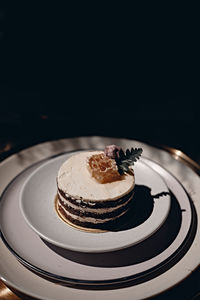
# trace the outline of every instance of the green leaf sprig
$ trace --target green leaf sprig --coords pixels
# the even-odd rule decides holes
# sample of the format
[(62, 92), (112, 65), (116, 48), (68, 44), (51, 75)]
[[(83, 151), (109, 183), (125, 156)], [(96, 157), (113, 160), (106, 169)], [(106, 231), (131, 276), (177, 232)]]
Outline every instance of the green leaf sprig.
[(121, 148), (116, 154), (117, 154), (115, 158), (116, 163), (118, 168), (118, 172), (122, 175), (126, 172), (128, 172), (130, 171), (129, 167), (134, 165), (134, 164), (140, 157), (143, 151), (142, 148), (131, 148), (131, 150), (127, 149), (125, 153)]

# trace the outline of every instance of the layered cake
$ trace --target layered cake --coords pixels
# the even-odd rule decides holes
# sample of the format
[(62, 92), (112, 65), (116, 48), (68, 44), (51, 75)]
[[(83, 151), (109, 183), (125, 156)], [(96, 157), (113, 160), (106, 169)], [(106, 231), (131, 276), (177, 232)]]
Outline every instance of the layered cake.
[[(131, 151), (128, 151), (130, 155), (126, 156), (124, 152), (119, 155), (119, 148), (114, 145), (107, 147), (105, 151), (84, 151), (73, 155), (63, 163), (59, 170), (57, 178), (57, 209), (60, 215), (67, 221), (73, 224), (86, 228), (92, 228), (105, 229), (112, 224), (114, 224), (120, 220), (122, 216), (124, 216), (131, 206), (134, 192), (135, 180), (133, 169), (129, 168), (131, 160)], [(138, 158), (140, 154), (134, 156), (134, 162)], [(122, 156), (124, 159), (120, 166)], [(126, 157), (129, 157), (129, 164), (127, 161)]]

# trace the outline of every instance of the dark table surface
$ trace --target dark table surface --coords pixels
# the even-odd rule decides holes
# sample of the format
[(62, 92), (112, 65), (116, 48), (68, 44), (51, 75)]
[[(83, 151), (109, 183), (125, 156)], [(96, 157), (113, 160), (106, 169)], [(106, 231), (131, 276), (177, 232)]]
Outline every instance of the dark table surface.
[(56, 104), (60, 105), (59, 101), (55, 102), (55, 112), (38, 111), (36, 112), (0, 112), (0, 136), (1, 150), (7, 150), (8, 152), (17, 151), (25, 147), (45, 141), (50, 140), (80, 136), (90, 136), (94, 135), (126, 138), (138, 140), (156, 146), (167, 146), (181, 150), (197, 162), (200, 163), (200, 146), (199, 131), (200, 125), (198, 117), (198, 106), (190, 99), (174, 99), (165, 99), (165, 98), (156, 103), (149, 102), (145, 99), (139, 99), (140, 107), (132, 101), (120, 108), (120, 104), (114, 105), (114, 101), (110, 104), (105, 101), (106, 100), (81, 103), (72, 99), (67, 101), (60, 111), (56, 111)]

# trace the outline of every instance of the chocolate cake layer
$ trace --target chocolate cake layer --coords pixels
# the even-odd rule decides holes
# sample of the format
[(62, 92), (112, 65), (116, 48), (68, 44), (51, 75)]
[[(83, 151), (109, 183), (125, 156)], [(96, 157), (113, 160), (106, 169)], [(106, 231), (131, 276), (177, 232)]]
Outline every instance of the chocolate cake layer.
[(86, 206), (92, 208), (92, 209), (97, 208), (103, 208), (107, 207), (107, 208), (111, 207), (115, 207), (120, 204), (122, 204), (128, 200), (132, 194), (133, 192), (133, 190), (124, 196), (116, 200), (98, 201), (99, 202), (95, 201), (88, 200), (90, 201), (85, 200), (80, 197), (79, 199), (78, 197), (76, 198), (72, 197), (58, 188), (58, 191), (61, 195), (64, 198), (68, 201), (75, 205), (76, 205), (79, 207), (84, 207)]
[(96, 208), (98, 209), (93, 208), (89, 208), (90, 211), (87, 211), (87, 206), (82, 207), (79, 205), (75, 205), (71, 206), (71, 202), (69, 202), (63, 201), (58, 192), (57, 196), (59, 201), (60, 206), (62, 207), (70, 213), (81, 217), (90, 217), (98, 219), (103, 219), (116, 217), (124, 211), (127, 210), (132, 201), (131, 201), (133, 197), (133, 192), (129, 193), (129, 197), (126, 197), (126, 201), (121, 203), (120, 201), (115, 201), (117, 207), (113, 207), (111, 211), (110, 208), (105, 205), (103, 209), (101, 208)]
[(129, 210), (129, 209), (125, 211), (119, 216), (114, 219), (111, 219), (107, 221), (103, 220), (105, 221), (101, 223), (95, 223), (87, 221), (87, 219), (83, 220), (85, 221), (80, 221), (79, 219), (75, 219), (70, 215), (59, 205), (58, 204), (58, 209), (61, 215), (72, 223), (79, 226), (87, 228), (93, 228), (107, 230), (110, 228), (115, 228), (115, 225), (120, 223), (119, 222), (126, 216), (126, 214)]

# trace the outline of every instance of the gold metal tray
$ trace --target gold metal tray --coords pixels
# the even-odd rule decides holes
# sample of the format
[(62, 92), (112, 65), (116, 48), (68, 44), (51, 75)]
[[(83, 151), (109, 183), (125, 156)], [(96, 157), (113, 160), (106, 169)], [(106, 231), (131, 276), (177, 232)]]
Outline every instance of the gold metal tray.
[[(170, 147), (164, 146), (160, 147), (160, 148), (168, 152), (177, 160), (179, 160), (185, 164), (186, 164), (192, 169), (199, 175), (200, 175), (200, 165), (180, 150)], [(27, 296), (22, 294), (17, 291), (12, 290), (7, 286), (4, 284), (2, 280), (0, 280), (0, 299), (5, 300), (19, 300), (28, 299), (32, 300), (33, 298)], [(9, 155), (9, 153), (11, 149), (10, 144), (6, 145), (4, 145), (3, 150), (1, 147), (0, 152), (0, 162), (5, 157), (9, 156), (5, 155), (7, 151)], [(69, 224), (73, 226), (75, 225), (73, 224)], [(80, 228), (78, 229), (82, 230), (84, 229)]]

